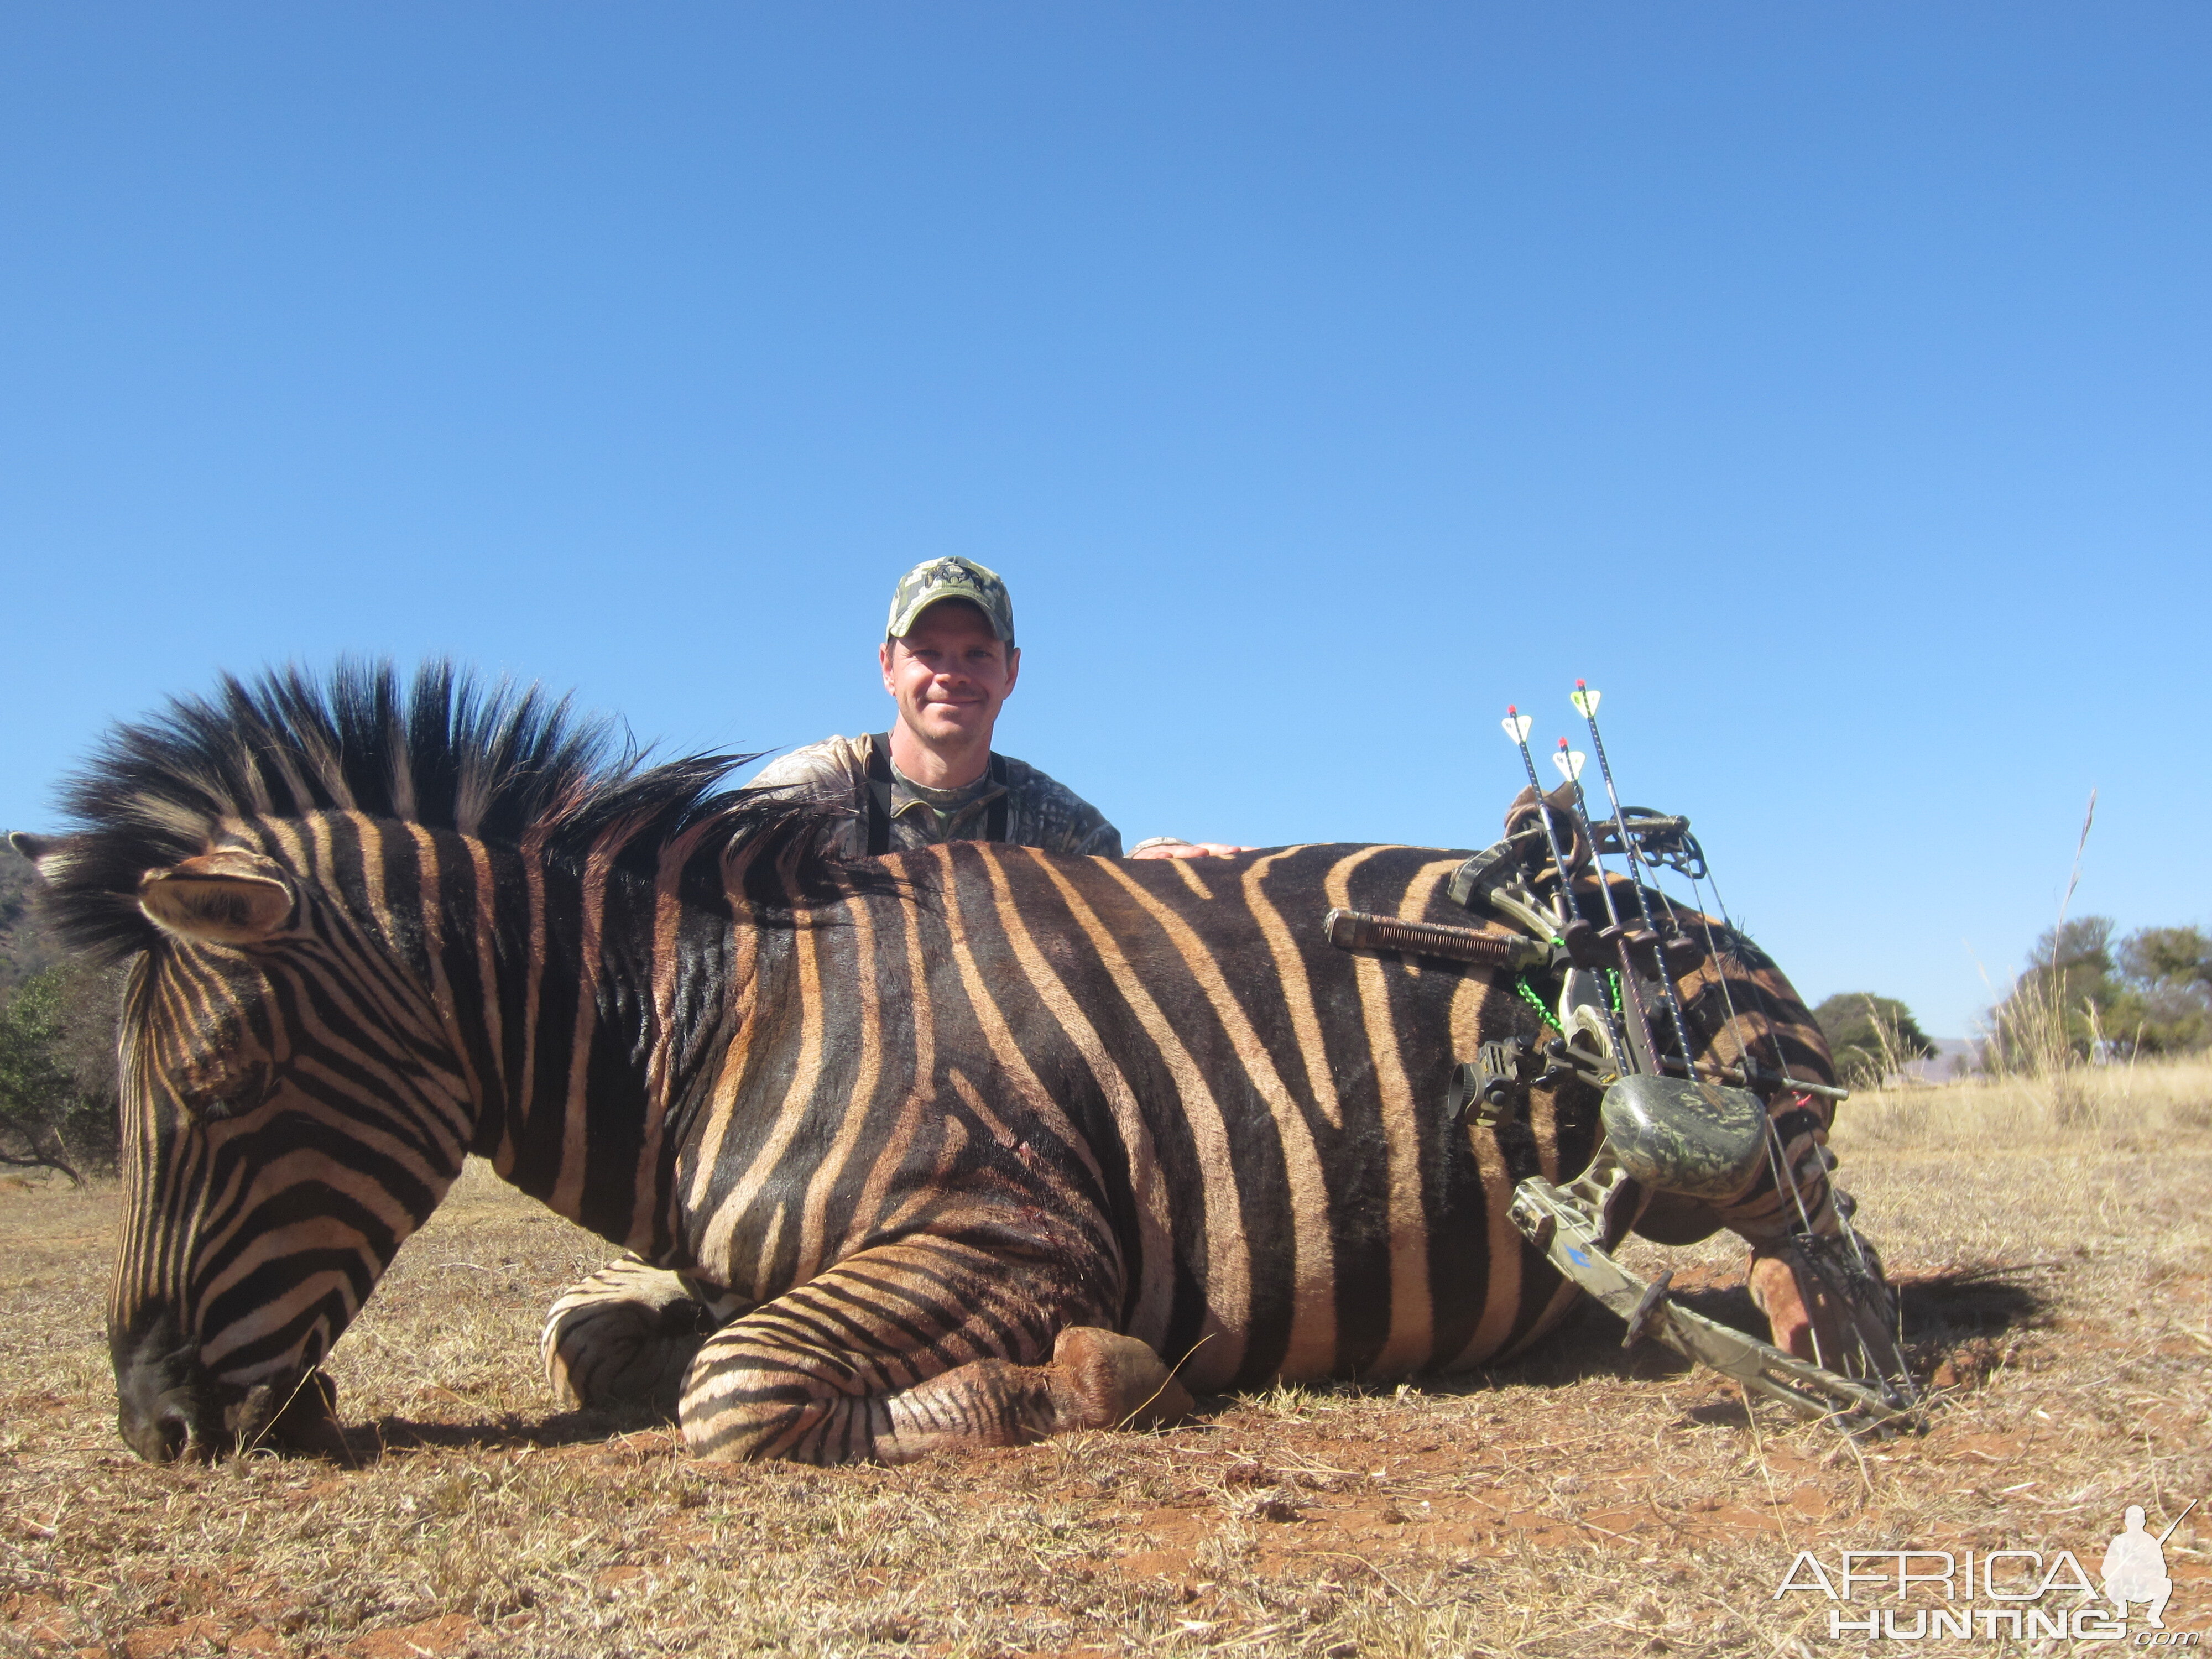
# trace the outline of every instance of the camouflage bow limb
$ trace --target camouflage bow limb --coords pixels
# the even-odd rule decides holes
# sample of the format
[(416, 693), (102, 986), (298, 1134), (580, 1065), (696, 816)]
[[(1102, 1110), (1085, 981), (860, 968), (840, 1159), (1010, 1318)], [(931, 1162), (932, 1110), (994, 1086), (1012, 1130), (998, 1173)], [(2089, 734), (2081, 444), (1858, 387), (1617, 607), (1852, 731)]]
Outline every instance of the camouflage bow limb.
[(1691, 1361), (1726, 1375), (1748, 1392), (1780, 1401), (1809, 1418), (1832, 1419), (1846, 1431), (1872, 1429), (1883, 1433), (1908, 1418), (1909, 1406), (1890, 1395), (1793, 1356), (1680, 1306), (1668, 1295), (1671, 1272), (1649, 1285), (1623, 1267), (1604, 1246), (1600, 1224), (1576, 1197), (1540, 1176), (1518, 1182), (1509, 1213), (1515, 1224), (1571, 1280), (1628, 1322), (1624, 1347), (1649, 1334)]

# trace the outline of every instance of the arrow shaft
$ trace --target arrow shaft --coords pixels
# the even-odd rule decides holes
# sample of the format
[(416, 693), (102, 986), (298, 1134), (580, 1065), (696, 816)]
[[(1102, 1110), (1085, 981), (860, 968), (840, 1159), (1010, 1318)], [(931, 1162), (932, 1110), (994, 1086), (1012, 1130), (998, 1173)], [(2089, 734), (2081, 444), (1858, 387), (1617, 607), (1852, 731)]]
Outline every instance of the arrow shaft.
[[(1555, 898), (1555, 909), (1562, 924), (1568, 919), (1567, 880), (1567, 861), (1547, 807), (1545, 795), (1524, 732), (1515, 727), (1515, 741), (1530, 786), (1535, 796), (1538, 813), (1559, 879), (1559, 888)], [(1515, 718), (1510, 710), (1509, 719)]]
[[(1553, 900), (1561, 932), (1573, 915), (1567, 860), (1551, 817), (1551, 808), (1533, 761), (1533, 754), (1527, 741), (1526, 726), (1516, 726), (1511, 728), (1534, 798), (1536, 808), (1558, 874), (1558, 888)], [(1628, 1063), (1624, 1044), (1612, 1010), (1600, 997), (1600, 1014), (1613, 1051), (1613, 1063), (1625, 1068)]]
[[(1578, 780), (1570, 778), (1568, 786), (1571, 811), (1589, 849), (1614, 939), (1621, 979), (1624, 1011), (1632, 1018), (1635, 1033), (1641, 1040), (1644, 1054), (1651, 1060), (1655, 1073), (1661, 1071), (1658, 1062), (1659, 1052), (1652, 1038), (1650, 1022), (1624, 929), (1612, 896), (1608, 873), (1599, 854)], [(1684, 1046), (1684, 1062), (1688, 1066), (1688, 1049)]]
[[(1623, 845), (1638, 911), (1647, 930), (1656, 933), (1644, 882), (1645, 872), (1636, 843), (1628, 826), (1595, 714), (1595, 700), (1585, 697), (1582, 709), (1591, 736), (1594, 752)], [(1689, 1025), (1662, 951), (1657, 963), (1661, 988), (1686, 1066), (1689, 1064), (1692, 1047)]]

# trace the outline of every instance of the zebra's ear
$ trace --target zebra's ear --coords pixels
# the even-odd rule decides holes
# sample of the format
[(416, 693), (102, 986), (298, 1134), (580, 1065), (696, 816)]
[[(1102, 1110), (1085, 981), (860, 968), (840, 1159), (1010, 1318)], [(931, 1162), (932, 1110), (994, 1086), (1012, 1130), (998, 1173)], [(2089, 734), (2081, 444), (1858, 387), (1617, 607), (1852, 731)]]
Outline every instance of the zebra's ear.
[(37, 835), (17, 830), (8, 835), (8, 842), (16, 853), (32, 863), (40, 878), (50, 884), (59, 882), (73, 856), (74, 838)]
[(63, 845), (61, 838), (37, 836), (21, 830), (9, 833), (7, 840), (16, 853), (39, 867), (42, 875), (49, 873), (46, 860), (60, 851)]
[(171, 868), (147, 872), (140, 881), (139, 902), (145, 914), (163, 928), (198, 942), (237, 945), (265, 940), (291, 915), (294, 891), (280, 866), (270, 860), (242, 849), (224, 849), (183, 860)]

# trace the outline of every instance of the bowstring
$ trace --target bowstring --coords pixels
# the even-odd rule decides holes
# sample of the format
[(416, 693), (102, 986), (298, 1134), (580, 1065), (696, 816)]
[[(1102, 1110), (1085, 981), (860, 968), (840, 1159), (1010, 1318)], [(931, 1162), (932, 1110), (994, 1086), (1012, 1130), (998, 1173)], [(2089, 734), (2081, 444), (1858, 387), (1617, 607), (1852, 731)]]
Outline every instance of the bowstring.
[[(1728, 1027), (1737, 1043), (1748, 1085), (1753, 1050), (1745, 1034), (1729, 982), (1728, 963), (1732, 960), (1745, 969), (1756, 998), (1778, 1073), (1785, 1085), (1795, 1085), (1779, 1042), (1779, 1024), (1758, 974), (1731, 949), (1723, 957), (1713, 932), (1711, 917), (1703, 905), (1701, 880), (1690, 875), (1693, 900), (1727, 1012)], [(1788, 1189), (1807, 1238), (1816, 1236), (1801, 1188), (1791, 1170), (1778, 1125), (1771, 1115), (1766, 1117), (1765, 1151), (1771, 1173), (1778, 1186)], [(1831, 1206), (1835, 1209), (1839, 1228), (1862, 1273), (1870, 1279), (1875, 1275), (1851, 1218), (1838, 1198), (1831, 1181)], [(1869, 1376), (1882, 1377), (1883, 1371), (1853, 1318), (1850, 1323), (1854, 1344)], [(1728, 911), (1723, 894), (1708, 866), (1705, 879), (1711, 882), (1716, 908), (1731, 940), (1741, 935)], [(1682, 929), (1670, 895), (1654, 884), (1678, 933)], [(1825, 1366), (1817, 1325), (1811, 1331), (1816, 1362)], [(1819, 1158), (1821, 1150), (1816, 1142), (1813, 1155)]]

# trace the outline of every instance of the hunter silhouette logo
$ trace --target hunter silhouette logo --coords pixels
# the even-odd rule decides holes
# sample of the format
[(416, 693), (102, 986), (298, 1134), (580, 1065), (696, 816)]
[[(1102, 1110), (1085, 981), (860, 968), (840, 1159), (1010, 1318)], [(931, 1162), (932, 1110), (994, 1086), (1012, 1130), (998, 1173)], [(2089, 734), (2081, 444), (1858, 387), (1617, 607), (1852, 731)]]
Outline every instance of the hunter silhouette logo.
[(1843, 1550), (1830, 1568), (1811, 1551), (1799, 1551), (1773, 1594), (1777, 1601), (1793, 1592), (1809, 1592), (1829, 1601), (1826, 1635), (1911, 1641), (1944, 1637), (1994, 1641), (2051, 1639), (2108, 1641), (2127, 1638), (2131, 1607), (2148, 1627), (2134, 1638), (2136, 1645), (2197, 1646), (2200, 1632), (2169, 1632), (2162, 1617), (2174, 1589), (2166, 1566), (2164, 1547), (2199, 1502), (2193, 1499), (2160, 1533), (2149, 1532), (2143, 1507), (2131, 1504), (2101, 1559), (2100, 1589), (2074, 1552), (2011, 1547), (1966, 1552), (1922, 1549)]
[(2147, 1604), (2147, 1621), (2153, 1628), (2165, 1628), (2161, 1614), (2172, 1594), (2172, 1583), (2166, 1571), (2163, 1546), (2198, 1501), (2195, 1499), (2155, 1538), (2145, 1529), (2145, 1510), (2139, 1505), (2130, 1505), (2124, 1515), (2124, 1530), (2112, 1540), (2102, 1561), (2104, 1592), (2116, 1607), (2118, 1618), (2126, 1620), (2131, 1601)]

